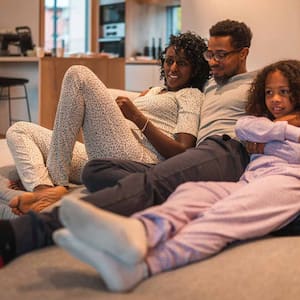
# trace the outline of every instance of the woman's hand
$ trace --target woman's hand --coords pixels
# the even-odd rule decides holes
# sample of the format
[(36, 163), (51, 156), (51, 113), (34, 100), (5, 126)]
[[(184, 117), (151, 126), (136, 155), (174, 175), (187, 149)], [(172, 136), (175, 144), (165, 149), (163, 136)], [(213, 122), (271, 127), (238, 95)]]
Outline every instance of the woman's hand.
[(196, 138), (190, 134), (184, 133), (177, 133), (175, 140), (169, 137), (162, 132), (150, 121), (147, 118), (133, 103), (128, 97), (120, 96), (116, 98), (116, 102), (120, 108), (125, 118), (135, 123), (137, 127), (141, 130), (143, 129), (143, 133), (159, 153), (166, 158), (171, 157), (184, 151), (189, 148), (196, 146)]
[(141, 129), (144, 125), (147, 120), (147, 119), (139, 110), (128, 97), (120, 96), (116, 98), (116, 103), (117, 103), (125, 118), (133, 122), (134, 123)]

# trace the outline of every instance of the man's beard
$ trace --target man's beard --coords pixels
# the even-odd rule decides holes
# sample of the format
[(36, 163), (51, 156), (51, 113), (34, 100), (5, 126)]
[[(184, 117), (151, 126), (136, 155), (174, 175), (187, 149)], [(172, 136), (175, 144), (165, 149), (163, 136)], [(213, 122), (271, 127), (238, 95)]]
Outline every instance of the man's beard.
[(221, 76), (217, 77), (219, 76), (214, 76), (214, 78), (218, 85), (223, 85), (227, 83), (228, 81), (233, 75), (232, 76), (222, 75), (224, 76)]

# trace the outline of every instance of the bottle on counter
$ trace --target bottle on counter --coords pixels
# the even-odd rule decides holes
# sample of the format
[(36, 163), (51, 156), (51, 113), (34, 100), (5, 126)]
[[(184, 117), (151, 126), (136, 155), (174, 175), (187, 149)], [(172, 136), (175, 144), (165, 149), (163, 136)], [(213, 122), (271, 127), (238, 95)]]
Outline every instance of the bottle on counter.
[(155, 42), (155, 38), (152, 38), (152, 50), (151, 48), (152, 52), (152, 55), (153, 59), (156, 59), (156, 51)]
[(151, 56), (150, 51), (150, 47), (149, 46), (145, 46), (144, 48), (143, 55), (148, 57)]
[(162, 52), (162, 40), (160, 37), (158, 40), (157, 58), (158, 59), (160, 59)]
[(119, 54), (118, 52), (119, 57), (125, 57), (125, 39), (123, 38), (121, 38), (119, 46)]
[(56, 48), (56, 56), (59, 57), (64, 57), (65, 46), (65, 42), (63, 38), (60, 43), (60, 47)]

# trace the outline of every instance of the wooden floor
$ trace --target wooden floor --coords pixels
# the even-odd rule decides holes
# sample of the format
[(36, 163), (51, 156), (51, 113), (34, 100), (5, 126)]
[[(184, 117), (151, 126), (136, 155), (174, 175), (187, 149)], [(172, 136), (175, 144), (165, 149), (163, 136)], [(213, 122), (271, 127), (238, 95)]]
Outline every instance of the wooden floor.
[(5, 135), (1, 134), (0, 135), (0, 139), (4, 139), (5, 137)]

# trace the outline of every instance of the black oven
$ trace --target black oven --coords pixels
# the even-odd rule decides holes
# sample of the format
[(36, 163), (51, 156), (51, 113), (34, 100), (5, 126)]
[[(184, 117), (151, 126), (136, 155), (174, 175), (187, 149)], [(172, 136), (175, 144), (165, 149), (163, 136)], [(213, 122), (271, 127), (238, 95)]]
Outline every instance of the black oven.
[(101, 26), (109, 24), (120, 23), (124, 23), (125, 21), (125, 2), (123, 1), (124, 2), (118, 1), (120, 2), (113, 1), (111, 0), (105, 1), (101, 0), (100, 11), (100, 24)]
[(114, 38), (106, 39), (101, 39), (100, 37), (99, 42), (99, 51), (111, 54), (117, 57), (124, 57), (125, 55), (124, 50), (125, 52), (124, 42), (124, 38), (120, 38), (112, 39)]

